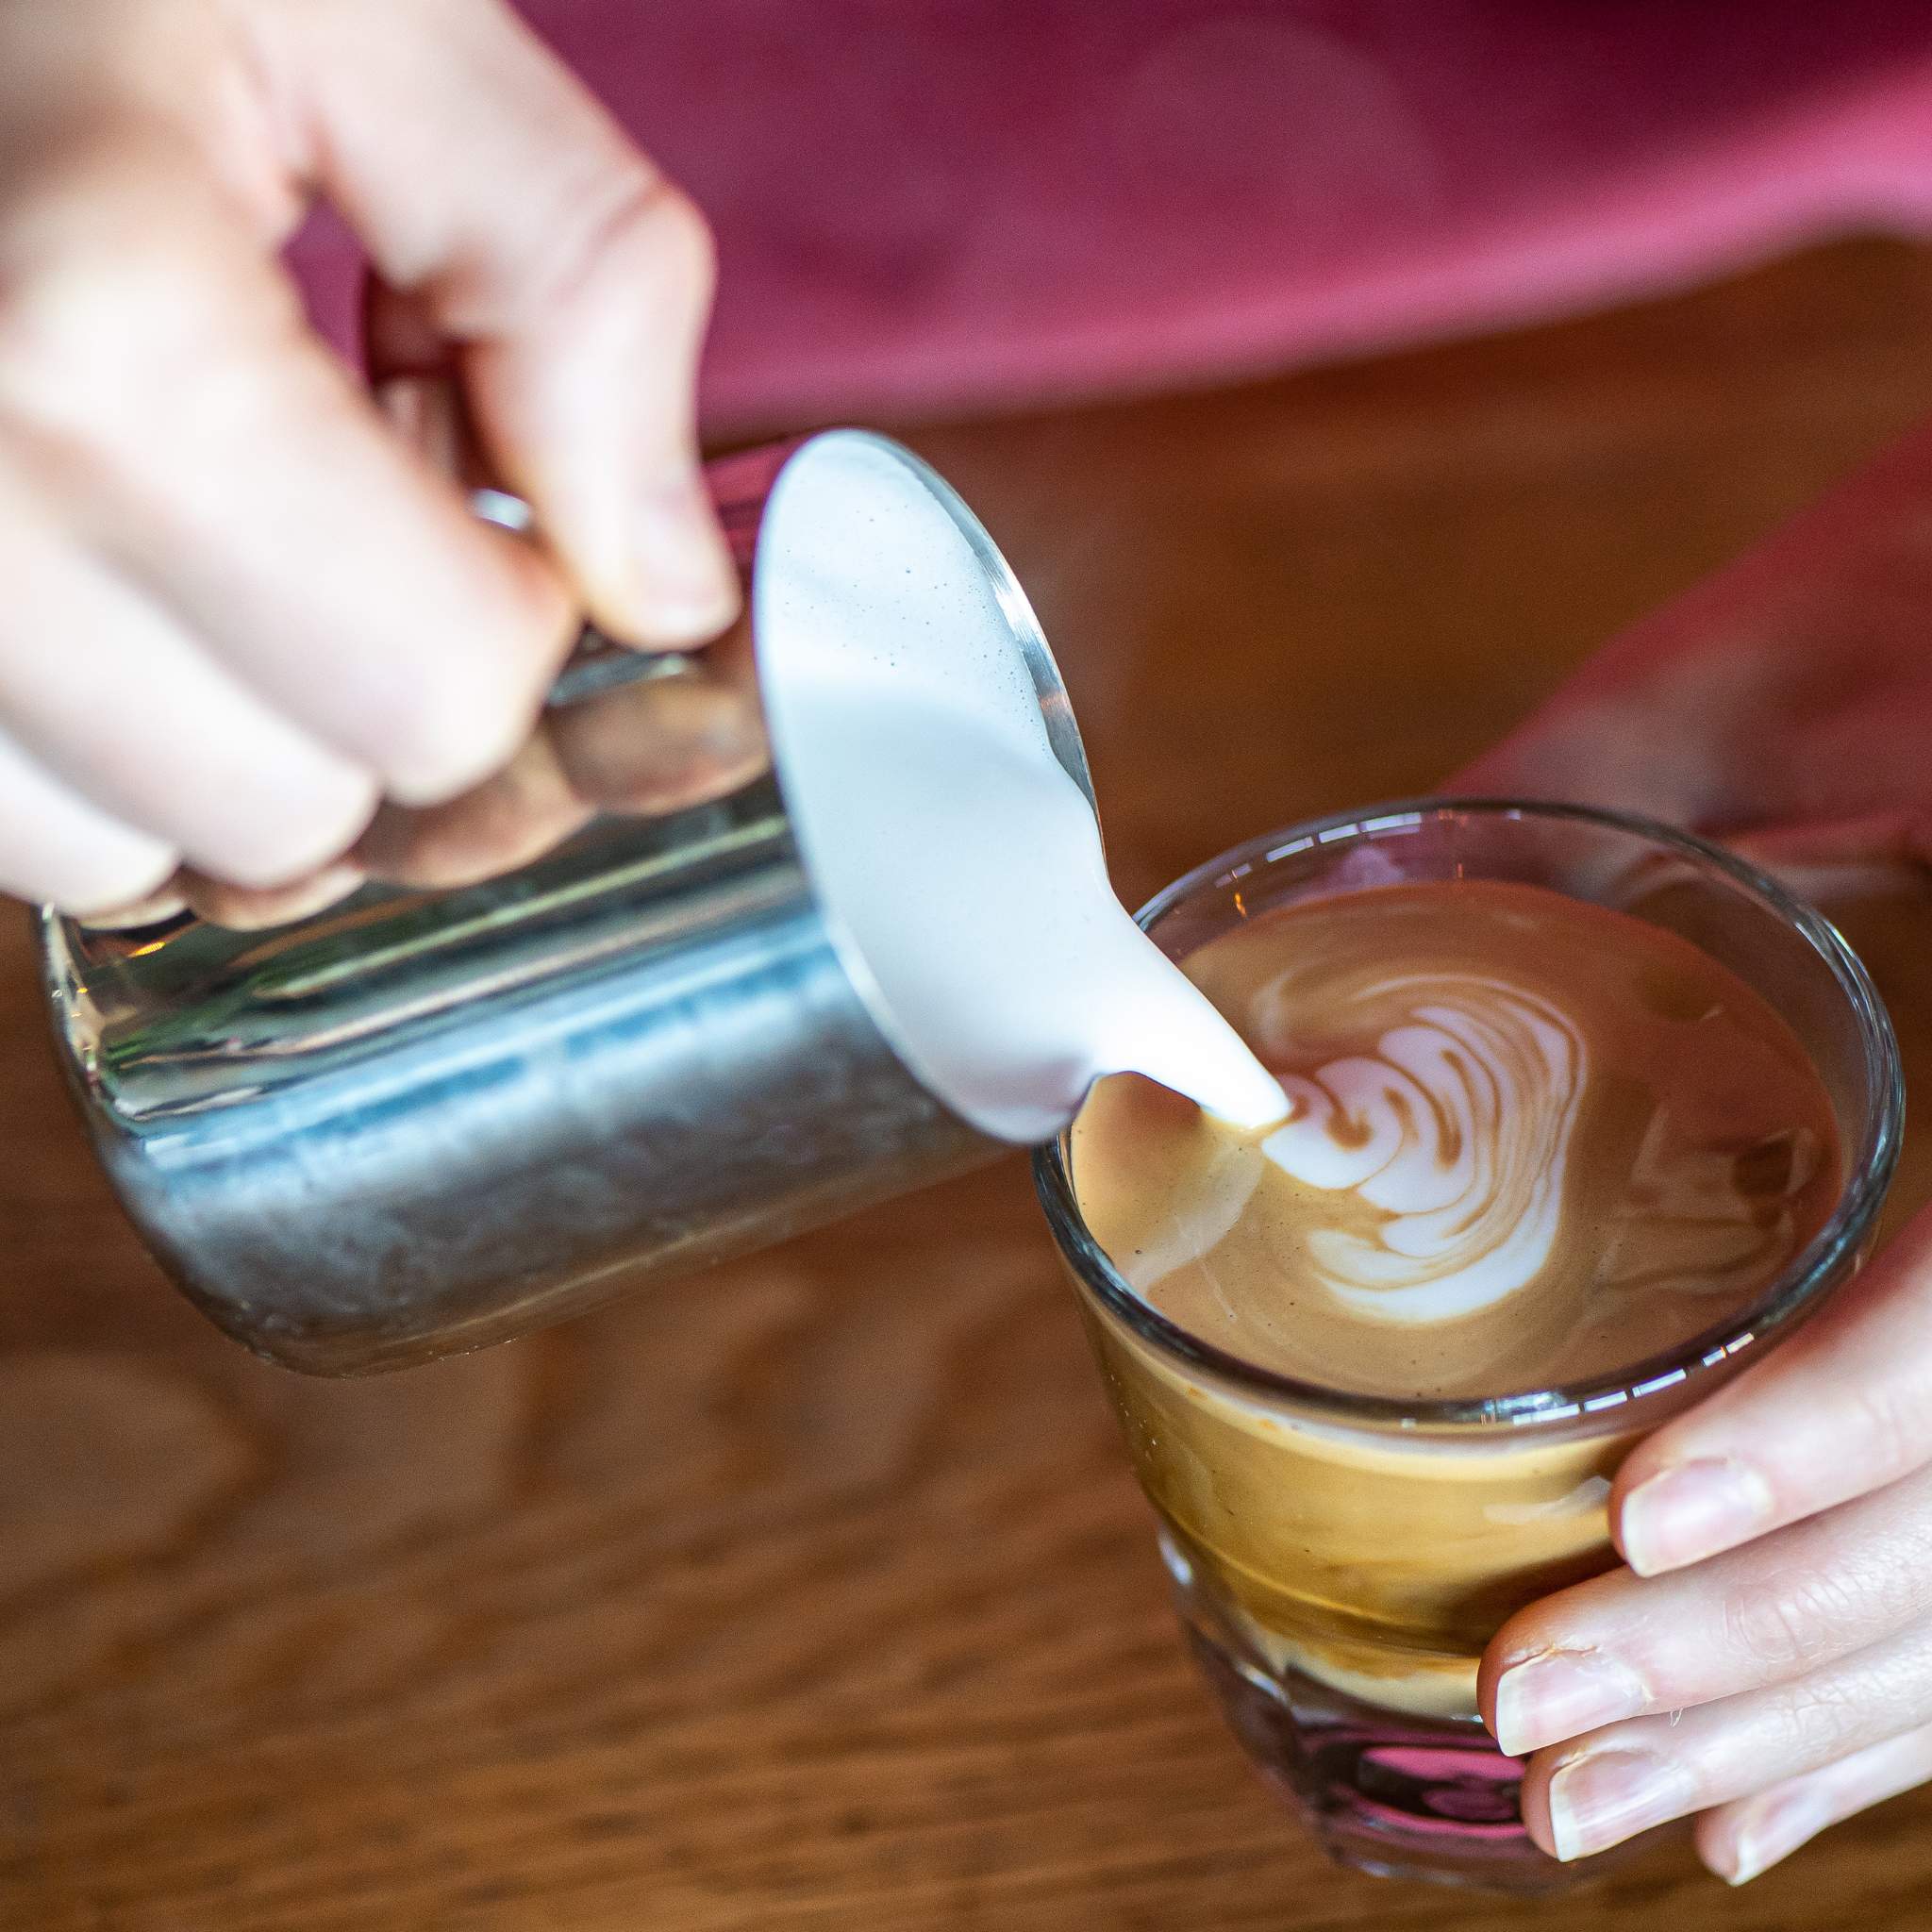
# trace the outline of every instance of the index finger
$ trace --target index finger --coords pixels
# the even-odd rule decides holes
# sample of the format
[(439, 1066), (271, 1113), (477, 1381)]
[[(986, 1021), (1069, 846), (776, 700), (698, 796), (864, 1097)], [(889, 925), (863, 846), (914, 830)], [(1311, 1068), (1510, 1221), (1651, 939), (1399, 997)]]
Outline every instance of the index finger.
[[(539, 525), (601, 626), (630, 642), (690, 644), (721, 632), (737, 611), (738, 582), (701, 482), (695, 420), (696, 366), (714, 278), (709, 233), (688, 199), (630, 143), (583, 87), (507, 8), (490, 0), (416, 0), (408, 7), (333, 0), (266, 12), (262, 53), (308, 149), (297, 164), (325, 185), (367, 246), (378, 275), (455, 353), (477, 428), (503, 480), (533, 505)], [(385, 325), (403, 325), (391, 302)]]

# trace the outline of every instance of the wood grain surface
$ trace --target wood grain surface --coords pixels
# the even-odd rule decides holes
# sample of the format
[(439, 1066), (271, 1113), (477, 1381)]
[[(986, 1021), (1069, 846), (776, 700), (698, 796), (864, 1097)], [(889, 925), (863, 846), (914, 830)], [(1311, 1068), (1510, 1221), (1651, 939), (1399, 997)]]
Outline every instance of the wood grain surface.
[[(9, 1932), (1116, 1932), (1571, 1926), (1578, 1907), (1510, 1904), (1331, 1872), (1243, 1765), (1181, 1657), (1148, 1533), (1018, 1160), (525, 1343), (365, 1385), (313, 1384), (255, 1363), (208, 1329), (163, 1285), (115, 1214), (53, 1077), (22, 922), (6, 923), (0, 956), (0, 1923)], [(1085, 722), (1120, 887), (1130, 901), (1233, 840), (1309, 812), (1431, 784), (1523, 714), (1593, 642), (1729, 555), (1932, 406), (1932, 259), (1898, 247), (1847, 244), (1695, 296), (1565, 326), (1192, 398), (907, 433), (982, 511), (1040, 604)], [(1733, 1895), (1667, 1844), (1616, 1877), (1590, 1909), (1601, 1928), (1917, 1927), (1932, 1921), (1932, 1799), (1899, 1801)], [(1878, 958), (1918, 1060), (1932, 1051), (1920, 944), (1891, 937)]]

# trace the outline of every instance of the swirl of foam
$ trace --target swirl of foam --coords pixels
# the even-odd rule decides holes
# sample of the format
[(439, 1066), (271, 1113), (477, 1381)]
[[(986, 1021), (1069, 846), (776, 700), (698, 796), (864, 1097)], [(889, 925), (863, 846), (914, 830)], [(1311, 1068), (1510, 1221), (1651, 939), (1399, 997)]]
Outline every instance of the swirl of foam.
[(1436, 1322), (1470, 1314), (1527, 1285), (1545, 1266), (1557, 1232), (1566, 1164), (1585, 1080), (1585, 1052), (1577, 1030), (1548, 1002), (1518, 987), (1487, 977), (1441, 975), (1385, 979), (1361, 991), (1362, 1003), (1400, 1001), (1404, 1018), (1379, 1035), (1373, 1052), (1341, 1058), (1282, 1081), (1296, 1111), (1262, 1142), (1262, 1152), (1289, 1174), (1316, 1189), (1351, 1194), (1382, 1216), (1368, 1233), (1341, 1225), (1316, 1227), (1307, 1236), (1307, 1252), (1323, 1282), (1337, 1297), (1369, 1314), (1407, 1322)]

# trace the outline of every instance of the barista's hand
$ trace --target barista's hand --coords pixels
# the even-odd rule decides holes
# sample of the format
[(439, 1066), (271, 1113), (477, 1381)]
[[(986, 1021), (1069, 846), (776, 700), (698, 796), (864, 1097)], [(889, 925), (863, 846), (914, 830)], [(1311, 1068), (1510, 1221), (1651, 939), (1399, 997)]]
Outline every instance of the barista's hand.
[[(612, 635), (644, 647), (692, 646), (723, 630), (736, 610), (736, 583), (698, 480), (692, 378), (712, 278), (705, 225), (498, 0), (0, 0), (0, 889), (95, 916), (172, 892), (183, 875), (314, 903), (356, 882), (348, 854), (385, 798), (420, 808), (464, 798), (512, 763), (585, 609)], [(378, 407), (308, 333), (276, 253), (319, 193), (355, 225), (384, 285), (374, 345), (381, 370), (403, 375)], [(666, 803), (724, 790), (757, 765), (761, 745), (748, 691), (720, 684), (691, 717), (668, 720), (658, 789)], [(536, 508), (543, 549), (477, 524), (435, 458), (436, 385), (458, 385), (492, 470)], [(540, 752), (507, 782), (529, 790), (556, 781)]]
[[(1484, 1664), (1484, 1707), (1507, 1750), (1535, 1753), (1524, 1787), (1531, 1832), (1564, 1857), (1597, 1852), (1649, 1825), (1693, 1814), (1704, 1861), (1734, 1883), (1756, 1874), (1827, 1825), (1932, 1776), (1932, 1212), (1926, 1212), (1808, 1327), (1760, 1365), (1641, 1446), (1619, 1476), (1611, 1517), (1628, 1568), (1532, 1606), (1499, 1633)], [(1577, 798), (1645, 811), (1723, 837), (1814, 895), (1858, 878), (1924, 887), (1932, 854), (1932, 652), (1924, 641), (1932, 587), (1932, 438), (1922, 434), (1857, 484), (1614, 646), (1512, 740), (1457, 780), (1457, 790)]]

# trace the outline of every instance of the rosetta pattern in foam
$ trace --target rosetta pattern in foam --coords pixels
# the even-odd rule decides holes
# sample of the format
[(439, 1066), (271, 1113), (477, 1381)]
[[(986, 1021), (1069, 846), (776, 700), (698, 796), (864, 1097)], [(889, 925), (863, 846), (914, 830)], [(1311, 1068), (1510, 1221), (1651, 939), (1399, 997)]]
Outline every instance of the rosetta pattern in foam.
[(1366, 1232), (1357, 1214), (1310, 1231), (1307, 1252), (1316, 1273), (1334, 1295), (1367, 1314), (1400, 1321), (1435, 1322), (1471, 1314), (1529, 1284), (1545, 1266), (1557, 1234), (1566, 1170), (1586, 1077), (1586, 1052), (1576, 1029), (1547, 1001), (1504, 982), (1472, 977), (1420, 976), (1384, 980), (1361, 991), (1363, 1004), (1400, 1001), (1405, 1016), (1379, 1036), (1374, 1048), (1282, 1079), (1295, 1112), (1262, 1142), (1262, 1152), (1288, 1174), (1313, 1188), (1355, 1196), (1383, 1217)]

